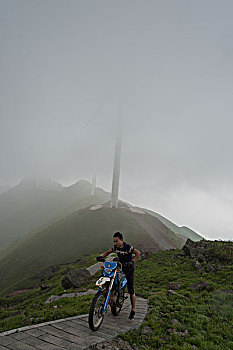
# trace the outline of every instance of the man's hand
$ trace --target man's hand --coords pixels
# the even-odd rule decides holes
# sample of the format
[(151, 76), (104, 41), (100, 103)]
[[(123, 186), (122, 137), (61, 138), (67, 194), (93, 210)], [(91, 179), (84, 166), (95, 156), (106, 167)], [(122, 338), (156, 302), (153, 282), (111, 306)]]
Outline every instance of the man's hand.
[(103, 262), (106, 260), (101, 256), (97, 256), (96, 259), (98, 262)]
[(136, 261), (141, 254), (141, 252), (136, 249), (135, 248), (133, 253), (135, 254), (135, 255), (133, 259), (132, 260), (134, 263)]

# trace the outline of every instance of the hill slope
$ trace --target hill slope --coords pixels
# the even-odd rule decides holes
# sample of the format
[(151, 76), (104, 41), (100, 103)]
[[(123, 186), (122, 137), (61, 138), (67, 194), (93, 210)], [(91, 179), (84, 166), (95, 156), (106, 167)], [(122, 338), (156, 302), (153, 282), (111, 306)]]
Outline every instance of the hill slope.
[(8, 250), (4, 256), (0, 261), (0, 286), (2, 293), (18, 288), (22, 288), (34, 285), (38, 283), (43, 275), (43, 271), (50, 266), (74, 261), (79, 257), (85, 255), (89, 255), (96, 251), (103, 251), (112, 246), (112, 235), (116, 230), (125, 233), (124, 239), (134, 245), (139, 249), (145, 250), (156, 251), (161, 249), (180, 248), (183, 244), (185, 240), (179, 238), (156, 218), (146, 213), (141, 214), (128, 207), (114, 209), (102, 206), (92, 206), (92, 207), (80, 210), (47, 227), (42, 231), (37, 233), (31, 238), (23, 242), (17, 246)]
[(177, 235), (181, 235), (194, 241), (198, 241), (202, 239), (203, 239), (203, 237), (196, 233), (196, 232), (185, 226), (180, 227), (176, 225), (172, 222), (161, 215), (157, 213), (147, 209), (142, 209), (144, 210), (148, 213), (156, 217), (166, 226), (173, 232), (177, 234)]
[[(233, 335), (232, 331), (233, 325), (233, 292), (232, 285), (233, 263), (233, 242), (217, 242), (205, 241), (206, 245), (205, 256), (205, 262), (202, 262), (203, 270), (197, 270), (193, 262), (193, 257), (186, 256), (183, 251), (161, 251), (155, 254), (151, 254), (148, 258), (140, 263), (136, 269), (135, 277), (137, 293), (149, 299), (150, 311), (143, 325), (137, 330), (130, 331), (121, 337), (132, 345), (136, 345), (140, 349), (168, 349), (179, 350), (183, 349), (218, 350), (233, 349)], [(215, 271), (209, 272), (207, 264), (211, 264)]]
[(9, 190), (11, 187), (10, 185), (0, 185), (0, 194), (5, 192)]
[[(139, 349), (167, 349), (180, 350), (184, 349), (217, 350), (229, 350), (233, 348), (233, 315), (232, 311), (233, 305), (232, 277), (233, 269), (233, 242), (207, 242), (207, 248), (205, 256), (215, 269), (215, 272), (197, 271), (194, 266), (192, 257), (185, 256), (184, 251), (178, 250), (170, 250), (149, 254), (146, 259), (140, 261), (136, 264), (135, 275), (135, 290), (137, 295), (142, 295), (149, 300), (149, 312), (145, 320), (139, 329), (133, 329), (121, 336), (135, 348), (135, 344)], [(64, 291), (61, 285), (61, 280), (67, 271), (92, 265), (95, 261), (94, 257), (100, 253), (96, 251), (95, 256), (89, 257), (84, 261), (66, 266), (60, 266), (51, 278), (44, 282), (48, 288), (42, 291), (37, 288), (20, 295), (0, 299), (0, 332), (10, 329), (76, 315), (88, 313), (93, 296), (85, 296), (70, 298), (63, 298), (50, 304), (44, 303), (52, 295), (62, 295)], [(98, 274), (81, 286), (80, 291), (96, 288), (94, 281), (98, 278)], [(201, 282), (206, 287), (202, 290), (194, 289), (194, 286)]]
[(54, 222), (63, 217), (75, 211), (88, 206), (105, 202), (110, 198), (110, 194), (102, 190), (97, 188), (95, 192), (95, 196), (91, 196), (91, 184), (85, 180), (81, 180), (69, 187), (63, 187), (59, 184), (48, 179), (25, 178), (16, 186), (5, 192), (0, 195), (0, 253), (11, 244), (28, 232), (35, 230), (44, 225)]

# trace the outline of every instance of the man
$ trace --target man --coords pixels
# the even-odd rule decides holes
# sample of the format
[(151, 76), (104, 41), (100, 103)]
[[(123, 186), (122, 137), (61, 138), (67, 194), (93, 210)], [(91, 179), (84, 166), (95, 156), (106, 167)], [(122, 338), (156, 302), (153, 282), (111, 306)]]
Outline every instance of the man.
[[(114, 252), (117, 253), (120, 263), (121, 261), (123, 271), (126, 275), (128, 291), (130, 295), (131, 305), (131, 311), (129, 317), (129, 319), (133, 319), (135, 315), (135, 305), (136, 297), (134, 291), (134, 262), (137, 260), (141, 253), (136, 249), (123, 241), (123, 236), (120, 232), (116, 232), (113, 236), (113, 240), (114, 246), (108, 250), (103, 253), (102, 255), (97, 257), (98, 262), (100, 258), (103, 258)], [(134, 253), (134, 258), (133, 256)]]

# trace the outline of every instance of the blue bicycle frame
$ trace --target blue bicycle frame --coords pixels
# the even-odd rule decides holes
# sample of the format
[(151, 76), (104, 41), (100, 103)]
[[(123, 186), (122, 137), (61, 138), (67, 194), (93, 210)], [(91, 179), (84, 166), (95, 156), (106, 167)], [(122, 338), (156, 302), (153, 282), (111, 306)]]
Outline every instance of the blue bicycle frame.
[(120, 290), (122, 289), (124, 291), (127, 285), (127, 281), (125, 276), (122, 271), (118, 271), (117, 268), (117, 262), (115, 262), (105, 261), (104, 265), (104, 269), (103, 276), (95, 283), (98, 287), (98, 292), (100, 292), (105, 284), (109, 282), (109, 285), (107, 295), (105, 299), (104, 305), (101, 311), (101, 314), (103, 314), (107, 311), (107, 307), (109, 302), (113, 286), (114, 283), (116, 285), (114, 286)]

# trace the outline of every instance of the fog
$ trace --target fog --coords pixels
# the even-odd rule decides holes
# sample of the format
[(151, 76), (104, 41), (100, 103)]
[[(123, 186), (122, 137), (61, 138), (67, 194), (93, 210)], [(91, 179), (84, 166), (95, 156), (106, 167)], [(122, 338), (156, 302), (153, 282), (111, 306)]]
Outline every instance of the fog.
[(179, 225), (186, 225), (208, 238), (233, 239), (233, 165), (231, 157), (233, 142), (232, 134), (233, 90), (233, 44), (232, 1), (197, 0), (127, 1), (53, 0), (33, 1), (0, 0), (0, 67), (1, 71), (0, 90), (0, 184), (17, 184), (23, 177), (35, 174), (49, 177), (67, 186), (81, 178), (91, 181), (92, 174), (96, 174), (98, 186), (110, 191), (111, 186), (117, 117), (122, 116), (123, 122), (121, 176), (119, 197), (135, 205), (151, 209), (163, 215)]

